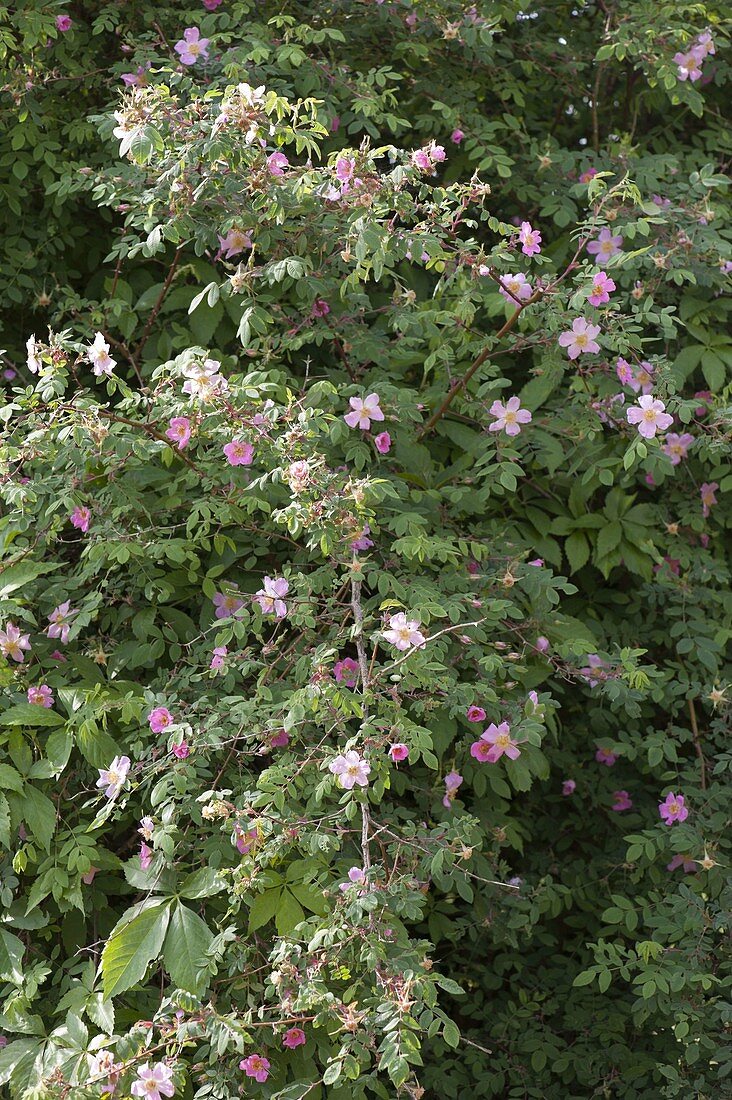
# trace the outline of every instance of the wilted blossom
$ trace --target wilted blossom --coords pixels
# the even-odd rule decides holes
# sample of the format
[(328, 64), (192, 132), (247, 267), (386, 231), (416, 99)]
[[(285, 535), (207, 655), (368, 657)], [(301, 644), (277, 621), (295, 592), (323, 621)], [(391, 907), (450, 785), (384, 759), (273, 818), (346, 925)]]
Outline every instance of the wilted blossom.
[(582, 354), (597, 354), (600, 350), (600, 345), (595, 341), (600, 332), (600, 327), (592, 324), (584, 318), (575, 318), (572, 325), (572, 329), (561, 333), (558, 339), (559, 345), (567, 349), (568, 357), (573, 360)]
[(444, 807), (449, 809), (457, 794), (458, 789), (462, 784), (463, 778), (460, 774), (453, 770), (444, 778), (445, 788), (445, 794), (442, 801)]
[(267, 167), (269, 172), (272, 176), (279, 177), (284, 176), (286, 167), (289, 167), (289, 161), (286, 155), (280, 151), (274, 151), (267, 159)]
[(135, 73), (125, 73), (121, 74), (121, 79), (126, 86), (131, 87), (143, 87), (147, 85), (147, 72), (151, 67), (151, 62), (148, 62), (144, 65), (139, 65)]
[(576, 781), (569, 779), (562, 782), (562, 796), (569, 796), (573, 794), (576, 789)]
[(153, 839), (155, 825), (151, 816), (144, 816), (140, 821), (140, 827), (137, 832), (142, 836), (145, 841), (149, 841)]
[(152, 863), (153, 853), (152, 849), (143, 841), (141, 843), (139, 857), (140, 866), (142, 870), (147, 870)]
[(183, 369), (183, 374), (186, 380), (183, 386), (183, 392), (203, 402), (207, 401), (228, 389), (228, 383), (224, 377), (219, 374), (221, 365), (219, 361), (207, 359), (201, 364), (197, 363), (190, 364)]
[(518, 239), (522, 246), (521, 250), (523, 254), (530, 257), (541, 252), (541, 246), (542, 238), (541, 233), (537, 230), (533, 229), (529, 222), (525, 221), (521, 223), (518, 235)]
[(658, 430), (665, 431), (673, 422), (673, 416), (665, 412), (665, 404), (659, 399), (654, 399), (652, 395), (648, 394), (640, 397), (636, 405), (630, 407), (626, 413), (628, 423), (637, 426), (639, 434), (646, 439), (654, 438)]
[(225, 646), (214, 647), (209, 666), (209, 669), (216, 671), (224, 667), (228, 651), (227, 647)]
[(525, 301), (531, 297), (532, 291), (531, 285), (523, 273), (515, 273), (517, 274), (501, 275), (499, 281), (499, 292), (507, 301), (511, 302), (516, 300)]
[(191, 437), (191, 427), (189, 419), (185, 417), (175, 417), (170, 419), (169, 423), (169, 427), (166, 431), (165, 435), (171, 442), (176, 444), (178, 449), (181, 450), (185, 448), (189, 442)]
[(52, 639), (59, 638), (62, 644), (66, 644), (68, 640), (71, 624), (71, 620), (79, 613), (77, 609), (70, 609), (70, 601), (67, 600), (56, 607), (48, 617), (50, 625), (47, 629), (47, 636)]
[(93, 343), (86, 348), (87, 357), (92, 365), (92, 373), (97, 377), (104, 375), (110, 376), (113, 372), (116, 362), (109, 354), (109, 346), (101, 332), (96, 332)]
[(173, 722), (173, 717), (171, 713), (167, 708), (161, 706), (153, 709), (148, 715), (148, 720), (151, 731), (155, 733), (163, 733)]
[(694, 873), (696, 870), (696, 861), (689, 859), (682, 853), (677, 853), (667, 865), (667, 870), (672, 872), (682, 866), (684, 873)]
[(304, 1031), (300, 1028), (296, 1027), (292, 1027), (287, 1030), (282, 1038), (283, 1046), (289, 1049), (294, 1049), (306, 1043), (306, 1036)]
[(494, 432), (504, 430), (508, 436), (517, 436), (521, 431), (521, 426), (530, 423), (533, 415), (526, 409), (521, 408), (519, 396), (511, 396), (505, 404), (498, 400), (493, 402), (489, 410), (490, 415), (496, 418), (489, 426), (489, 431)]
[(630, 387), (636, 393), (641, 392), (645, 395), (650, 394), (653, 388), (653, 366), (647, 361), (643, 361), (636, 369), (621, 356), (617, 362), (616, 373), (622, 384)]
[(39, 373), (43, 366), (42, 362), (41, 353), (38, 348), (35, 335), (31, 335), (26, 341), (27, 359), (27, 368), (32, 373)]
[(389, 756), (393, 762), (398, 763), (408, 759), (409, 753), (409, 749), (407, 745), (403, 743), (394, 743), (389, 749)]
[(108, 769), (99, 769), (99, 778), (96, 783), (97, 788), (102, 789), (106, 797), (111, 800), (116, 798), (125, 782), (131, 765), (130, 757), (125, 756), (114, 757)]
[(466, 714), (467, 720), (471, 722), (481, 722), (485, 720), (486, 716), (485, 710), (481, 707), (474, 705), (468, 707)]
[(253, 459), (254, 449), (253, 445), (236, 438), (222, 448), (229, 464), (235, 466), (246, 465), (250, 465)]
[(690, 433), (668, 433), (661, 448), (664, 453), (669, 457), (673, 466), (678, 465), (687, 455), (689, 447), (694, 443), (694, 436)]
[(426, 639), (419, 629), (420, 624), (418, 620), (407, 620), (405, 613), (400, 612), (394, 615), (390, 616), (388, 629), (383, 632), (384, 639), (400, 651), (406, 651), (413, 647), (424, 647)]
[(243, 855), (248, 855), (259, 839), (259, 833), (256, 827), (248, 830), (244, 829), (241, 824), (237, 822), (234, 826), (234, 831), (232, 837), (232, 843), (234, 843), (239, 853)]
[(390, 450), (392, 441), (389, 433), (387, 431), (380, 433), (374, 437), (374, 444), (377, 451), (381, 454), (387, 454)]
[(603, 270), (594, 275), (591, 291), (588, 296), (589, 302), (596, 307), (609, 302), (610, 293), (616, 289), (616, 284)]
[(317, 298), (313, 303), (311, 310), (311, 316), (315, 318), (324, 317), (330, 313), (330, 305), (325, 299)]
[(598, 257), (600, 261), (606, 261), (619, 254), (622, 250), (623, 239), (621, 235), (613, 235), (609, 228), (603, 228), (599, 234), (597, 239), (587, 244), (587, 252)]
[(378, 394), (372, 392), (363, 399), (356, 397), (351, 397), (349, 401), (352, 411), (344, 415), (344, 420), (349, 427), (364, 430), (370, 430), (371, 421), (381, 421), (385, 419), (384, 414), (380, 407), (380, 399)]
[(374, 543), (368, 536), (370, 533), (370, 529), (369, 525), (365, 525), (361, 533), (354, 538), (350, 544), (350, 548), (355, 552), (367, 550), (373, 547)]
[(265, 1083), (269, 1075), (270, 1063), (267, 1058), (258, 1054), (253, 1054), (241, 1060), (238, 1067), (243, 1070), (248, 1077), (253, 1078), (260, 1083)]
[(173, 1070), (161, 1062), (152, 1064), (144, 1063), (137, 1069), (137, 1080), (131, 1085), (131, 1092), (133, 1096), (144, 1098), (144, 1100), (159, 1100), (163, 1097), (172, 1097), (176, 1091), (172, 1081), (173, 1075)]
[(115, 1063), (114, 1056), (111, 1051), (103, 1049), (93, 1056), (89, 1056), (89, 1080), (96, 1081), (104, 1077), (104, 1089), (110, 1093), (114, 1092), (123, 1068), (121, 1064)]
[(596, 750), (595, 757), (596, 761), (608, 767), (612, 767), (615, 763), (617, 759), (617, 755), (609, 750), (599, 748)]
[(80, 530), (84, 533), (88, 532), (91, 518), (91, 512), (89, 508), (85, 506), (76, 506), (71, 514), (70, 519), (71, 525)]
[(288, 468), (286, 476), (292, 492), (296, 494), (302, 492), (308, 485), (310, 481), (311, 471), (311, 467), (309, 462), (305, 460), (300, 460), (290, 464)]
[(632, 809), (633, 805), (632, 800), (626, 790), (618, 790), (613, 792), (614, 802), (610, 808), (612, 812), (623, 812)]
[(339, 887), (341, 892), (345, 892), (350, 889), (351, 886), (356, 885), (360, 886), (366, 883), (366, 875), (363, 869), (358, 867), (351, 867), (348, 872), (348, 882), (341, 883)]
[(222, 619), (234, 616), (244, 605), (244, 601), (239, 595), (237, 586), (232, 584), (228, 592), (216, 592), (213, 597), (212, 601), (216, 609), (215, 614), (215, 618)]
[(178, 743), (174, 743), (171, 747), (172, 754), (178, 759), (186, 759), (190, 754), (190, 748), (185, 740)]
[(283, 729), (279, 729), (269, 738), (269, 744), (271, 748), (284, 748), (289, 744), (290, 738), (288, 733)]
[(634, 374), (632, 366), (623, 358), (619, 356), (616, 367), (616, 374), (622, 385), (632, 385), (634, 381)]
[(209, 39), (201, 38), (199, 28), (193, 27), (184, 30), (182, 39), (175, 44), (174, 49), (179, 55), (181, 63), (188, 66), (196, 64), (199, 57), (206, 59), (208, 55), (208, 49)]
[(482, 762), (495, 763), (505, 754), (511, 760), (517, 759), (521, 754), (517, 742), (511, 738), (510, 725), (506, 722), (502, 722), (497, 726), (492, 722), (478, 740), (471, 745), (470, 754), (476, 759)]
[(581, 676), (586, 680), (590, 687), (594, 687), (608, 678), (610, 667), (598, 654), (588, 654), (587, 659), (588, 665), (579, 670)]
[(679, 795), (669, 792), (666, 797), (665, 801), (659, 804), (659, 813), (666, 825), (671, 825), (676, 822), (682, 823), (688, 817), (689, 811), (685, 804), (684, 796), (680, 794)]
[(263, 614), (273, 614), (279, 619), (285, 617), (287, 613), (287, 608), (284, 599), (289, 590), (289, 582), (284, 578), (272, 578), (265, 576), (263, 580), (263, 587), (255, 595), (255, 599), (259, 604)]
[(465, 136), (463, 131), (459, 128), (455, 128), (452, 132), (450, 136), (450, 140), (455, 144), (460, 144)]
[(354, 658), (347, 657), (336, 662), (334, 666), (334, 675), (337, 682), (342, 683), (347, 687), (351, 688), (355, 687), (359, 670), (358, 662)]
[(329, 769), (338, 779), (339, 785), (345, 789), (350, 790), (357, 784), (363, 787), (368, 785), (371, 765), (354, 750), (349, 750), (345, 754), (339, 755), (329, 764)]
[(700, 487), (700, 493), (702, 504), (703, 517), (707, 518), (710, 514), (711, 507), (717, 503), (717, 499), (715, 493), (719, 486), (715, 481), (711, 483), (703, 483)]
[(220, 253), (224, 258), (229, 259), (252, 247), (252, 242), (250, 233), (234, 227), (229, 229), (225, 237), (218, 236), (220, 248)]
[(35, 705), (39, 705), (47, 709), (52, 708), (54, 701), (53, 691), (48, 684), (43, 684), (37, 687), (33, 685), (27, 689), (27, 697), (28, 703)]

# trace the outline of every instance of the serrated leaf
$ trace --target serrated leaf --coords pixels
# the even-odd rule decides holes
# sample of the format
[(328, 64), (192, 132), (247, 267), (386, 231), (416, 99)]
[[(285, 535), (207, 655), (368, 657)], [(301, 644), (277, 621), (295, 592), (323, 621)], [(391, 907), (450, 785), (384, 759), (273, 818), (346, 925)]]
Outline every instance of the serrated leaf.
[(226, 885), (225, 879), (216, 868), (203, 867), (193, 872), (181, 883), (179, 891), (182, 896), (188, 899), (197, 899), (211, 896), (222, 891)]
[(32, 832), (34, 837), (45, 851), (49, 851), (52, 838), (55, 832), (57, 811), (53, 802), (44, 794), (31, 785), (26, 783), (24, 790), (23, 818), (26, 824)]
[(46, 727), (63, 725), (66, 721), (63, 717), (53, 710), (37, 704), (27, 703), (19, 703), (0, 714), (0, 725), (12, 726)]
[(213, 939), (213, 934), (207, 925), (197, 913), (179, 903), (172, 908), (164, 948), (164, 965), (173, 981), (181, 988), (198, 996), (202, 995), (208, 982), (209, 976), (207, 972), (205, 955)]
[(104, 998), (109, 999), (131, 988), (143, 979), (150, 963), (159, 957), (162, 950), (170, 918), (170, 904), (166, 902), (155, 902), (133, 907), (126, 912), (114, 928), (103, 950), (101, 964)]
[(273, 918), (279, 905), (281, 889), (277, 888), (266, 891), (256, 896), (250, 908), (249, 915), (249, 932), (251, 933), (264, 925)]

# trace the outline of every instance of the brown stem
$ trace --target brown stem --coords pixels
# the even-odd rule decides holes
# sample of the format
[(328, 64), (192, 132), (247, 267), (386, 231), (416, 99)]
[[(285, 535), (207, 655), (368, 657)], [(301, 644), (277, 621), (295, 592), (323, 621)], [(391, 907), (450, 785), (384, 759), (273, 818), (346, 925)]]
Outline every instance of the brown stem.
[(706, 764), (701, 744), (701, 740), (693, 698), (689, 697), (687, 701), (692, 729), (694, 748), (700, 764), (700, 780), (702, 790), (706, 790), (707, 786), (706, 768)]
[(175, 274), (184, 245), (180, 245), (177, 249), (159, 296), (153, 308), (152, 312), (144, 329), (139, 343), (136, 349), (135, 356), (139, 360), (152, 328), (165, 298), (169, 290)]
[[(418, 441), (428, 434), (445, 414), (456, 396), (467, 384), (476, 372), (488, 358), (492, 349), (492, 345), (484, 349), (473, 362), (465, 374), (452, 385), (448, 393), (437, 410), (429, 419), (417, 435)], [(513, 328), (523, 310), (541, 297), (543, 290), (537, 290), (527, 301), (520, 304), (514, 313), (496, 334), (493, 339), (496, 343)]]

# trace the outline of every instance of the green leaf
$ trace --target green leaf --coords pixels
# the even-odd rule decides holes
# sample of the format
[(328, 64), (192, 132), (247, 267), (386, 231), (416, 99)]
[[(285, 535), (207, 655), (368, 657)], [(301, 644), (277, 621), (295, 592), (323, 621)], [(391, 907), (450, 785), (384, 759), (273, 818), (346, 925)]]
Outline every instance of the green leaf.
[(4, 763), (0, 763), (0, 789), (21, 792), (23, 788), (23, 779), (17, 770), (8, 764)]
[(144, 903), (127, 910), (113, 930), (103, 950), (101, 964), (104, 998), (109, 999), (131, 988), (143, 979), (150, 962), (158, 958), (162, 949), (170, 918), (170, 903), (156, 901), (152, 903)]
[(8, 981), (20, 986), (23, 980), (22, 969), (22, 962), (25, 949), (21, 940), (10, 932), (0, 928), (0, 980)]
[(66, 722), (62, 716), (52, 710), (37, 704), (21, 703), (12, 707), (0, 714), (0, 725), (13, 726), (45, 727), (62, 725)]
[(580, 532), (574, 532), (565, 541), (564, 548), (572, 573), (577, 572), (588, 561), (590, 552), (589, 544), (584, 534)]
[(273, 918), (279, 906), (282, 890), (278, 888), (268, 890), (256, 896), (250, 908), (249, 915), (249, 932), (251, 933), (264, 925)]
[(220, 892), (225, 888), (226, 884), (225, 880), (218, 870), (214, 868), (205, 867), (189, 874), (180, 886), (180, 894), (187, 899), (195, 899), (207, 897)]
[(619, 545), (622, 537), (622, 525), (617, 521), (613, 521), (601, 529), (598, 534), (596, 548), (597, 558), (600, 559), (606, 556)]
[(11, 847), (11, 825), (10, 808), (7, 799), (4, 794), (0, 791), (0, 845), (8, 849)]
[(45, 795), (30, 784), (26, 784), (24, 790), (24, 801), (23, 814), (25, 823), (31, 830), (35, 838), (45, 851), (49, 851), (51, 842), (56, 826), (56, 808), (53, 802)]
[(181, 988), (198, 996), (202, 995), (209, 979), (206, 967), (205, 955), (213, 939), (213, 934), (201, 917), (189, 908), (179, 903), (172, 909), (164, 947), (164, 965), (173, 981)]
[(447, 1045), (453, 1048), (457, 1048), (460, 1041), (460, 1033), (456, 1024), (451, 1020), (447, 1020), (444, 1025), (442, 1033), (442, 1036)]
[(275, 914), (275, 922), (278, 934), (286, 937), (304, 918), (304, 912), (300, 904), (290, 890), (285, 888), (282, 892), (280, 901)]

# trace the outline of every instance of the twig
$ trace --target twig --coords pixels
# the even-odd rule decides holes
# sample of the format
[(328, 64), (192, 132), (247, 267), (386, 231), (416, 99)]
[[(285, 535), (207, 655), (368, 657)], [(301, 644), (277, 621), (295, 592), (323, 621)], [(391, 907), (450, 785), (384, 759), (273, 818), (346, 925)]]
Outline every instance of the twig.
[(176, 251), (166, 278), (160, 293), (143, 332), (139, 343), (135, 351), (136, 358), (139, 360), (148, 338), (152, 327), (155, 321), (175, 275), (180, 257), (184, 246), (180, 245)]
[(391, 665), (381, 670), (381, 674), (393, 671), (408, 659), (416, 650), (421, 649), (428, 643), (446, 634), (454, 631), (461, 630), (480, 625), (487, 620), (487, 616), (475, 621), (446, 627), (425, 639), (423, 645), (411, 647), (404, 655)]
[(702, 790), (706, 790), (707, 786), (706, 768), (706, 764), (700, 741), (701, 741), (693, 698), (689, 697), (687, 701), (690, 717), (695, 751), (699, 760), (701, 777), (700, 781)]

